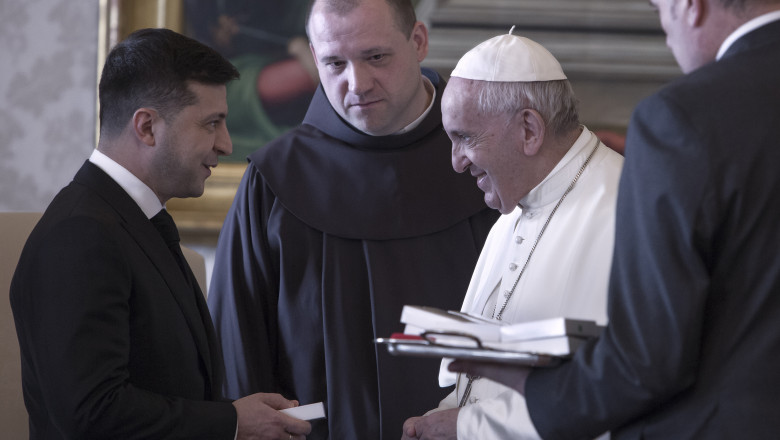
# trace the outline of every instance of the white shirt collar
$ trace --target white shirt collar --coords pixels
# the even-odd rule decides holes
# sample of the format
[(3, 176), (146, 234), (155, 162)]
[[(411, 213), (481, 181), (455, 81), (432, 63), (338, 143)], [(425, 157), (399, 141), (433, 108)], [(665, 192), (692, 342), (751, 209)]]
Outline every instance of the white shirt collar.
[(741, 37), (754, 30), (774, 21), (780, 20), (780, 10), (775, 10), (752, 19), (739, 27), (727, 37), (722, 44), (715, 59), (719, 61), (731, 45)]
[(120, 185), (124, 190), (138, 205), (147, 217), (150, 218), (157, 214), (164, 206), (160, 202), (156, 195), (151, 189), (133, 174), (121, 165), (95, 148), (88, 160), (101, 169)]
[(411, 123), (394, 134), (395, 135), (403, 134), (412, 130), (420, 125), (420, 124), (430, 112), (433, 107), (436, 97), (436, 90), (432, 83), (427, 77), (423, 76), (424, 84), (425, 88), (431, 95), (431, 99), (429, 104), (425, 111), (415, 120)]

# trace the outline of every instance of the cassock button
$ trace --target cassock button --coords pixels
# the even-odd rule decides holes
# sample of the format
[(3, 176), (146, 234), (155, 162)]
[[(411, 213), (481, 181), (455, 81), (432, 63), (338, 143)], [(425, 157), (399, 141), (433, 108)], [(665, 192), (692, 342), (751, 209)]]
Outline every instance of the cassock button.
[(509, 266), (509, 270), (511, 271), (515, 271), (517, 268), (518, 267), (517, 264), (513, 263), (510, 263)]
[(520, 236), (516, 236), (515, 238), (515, 242), (518, 244), (521, 244), (524, 240), (524, 238)]
[(469, 399), (469, 403), (472, 404), (474, 404), (478, 402), (479, 400), (479, 398), (475, 397), (470, 397)]

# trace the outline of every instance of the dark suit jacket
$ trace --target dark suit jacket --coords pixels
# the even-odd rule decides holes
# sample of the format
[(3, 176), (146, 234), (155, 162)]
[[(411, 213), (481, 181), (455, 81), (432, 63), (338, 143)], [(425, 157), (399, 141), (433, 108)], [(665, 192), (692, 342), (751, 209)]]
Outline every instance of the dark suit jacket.
[(220, 438), (233, 439), (236, 426), (236, 412), (230, 403), (218, 400), (221, 369), (220, 355), (204, 299), (191, 287), (157, 231), (138, 206), (116, 182), (92, 163), (86, 162), (69, 185), (56, 196), (27, 241), (11, 285), (11, 301), (21, 349), (24, 398), (30, 417), (31, 439), (92, 438)]
[(719, 61), (709, 64), (674, 82), (640, 104), (631, 120), (617, 208), (616, 241), (608, 304), (610, 324), (600, 341), (577, 353), (573, 361), (551, 371), (533, 371), (526, 384), (527, 400), (533, 423), (545, 439), (581, 438), (614, 428), (613, 438), (680, 439), (774, 439), (780, 435), (780, 233), (780, 47), (780, 22), (771, 23), (740, 38)]

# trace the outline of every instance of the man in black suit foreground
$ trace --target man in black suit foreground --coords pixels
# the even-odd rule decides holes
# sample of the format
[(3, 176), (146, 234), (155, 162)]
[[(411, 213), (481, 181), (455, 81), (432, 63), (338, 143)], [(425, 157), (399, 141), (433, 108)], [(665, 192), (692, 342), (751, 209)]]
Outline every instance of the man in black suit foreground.
[(777, 171), (780, 155), (780, 2), (774, 0), (651, 0), (660, 15), (669, 46), (686, 74), (641, 103), (634, 113), (627, 135), (626, 158), (618, 195), (615, 250), (610, 283), (607, 330), (597, 342), (577, 352), (573, 360), (555, 368), (529, 370), (468, 365), (465, 361), (453, 367), (495, 378), (525, 393), (532, 422), (543, 439), (581, 438), (612, 429), (613, 438), (676, 439), (775, 439), (780, 431), (780, 253), (780, 175)]
[(226, 83), (238, 76), (236, 69), (218, 53), (196, 41), (162, 28), (136, 31), (109, 53), (100, 82), (100, 141), (97, 149), (77, 173), (73, 181), (57, 195), (28, 239), (11, 284), (11, 301), (21, 349), (25, 404), (30, 416), (30, 431), (32, 439), (88, 438), (92, 439), (179, 438), (300, 438), (310, 430), (309, 424), (275, 410), (297, 405), (278, 395), (256, 394), (231, 402), (220, 399), (222, 356), (202, 293), (181, 253), (175, 226), (163, 206), (171, 197), (197, 197), (203, 193), (205, 181), (221, 155), (231, 154), (232, 146), (225, 122), (227, 112)]

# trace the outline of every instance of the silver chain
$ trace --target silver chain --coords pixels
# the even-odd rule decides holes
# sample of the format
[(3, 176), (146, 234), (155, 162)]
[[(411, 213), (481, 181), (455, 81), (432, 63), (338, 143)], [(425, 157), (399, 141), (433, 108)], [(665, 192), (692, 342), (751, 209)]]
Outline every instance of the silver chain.
[[(467, 374), (468, 383), (467, 384), (463, 395), (459, 402), (458, 407), (461, 408), (465, 406), (468, 401), (471, 391), (472, 386), (474, 381), (480, 378), (480, 376), (473, 375)], [(461, 376), (459, 372), (458, 379), (459, 381)]]
[(562, 196), (561, 197), (547, 219), (535, 241), (521, 270), (510, 291), (504, 294), (505, 299), (497, 315), (495, 305), (494, 308), (493, 315), (496, 320), (502, 320), (502, 315), (506, 308), (514, 292), (516, 287), (526, 268), (541, 238), (555, 213), (565, 198), (573, 188), (600, 144), (597, 143)]

